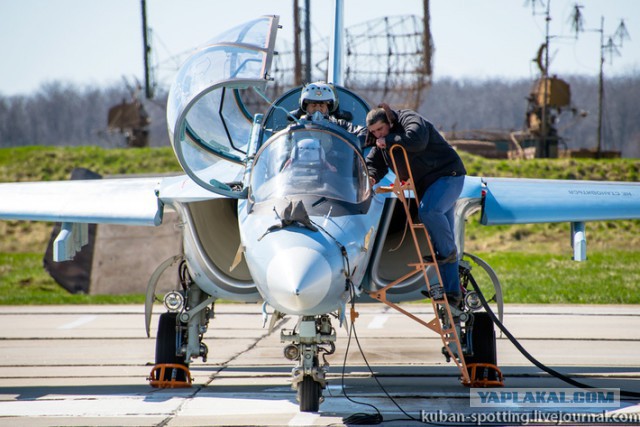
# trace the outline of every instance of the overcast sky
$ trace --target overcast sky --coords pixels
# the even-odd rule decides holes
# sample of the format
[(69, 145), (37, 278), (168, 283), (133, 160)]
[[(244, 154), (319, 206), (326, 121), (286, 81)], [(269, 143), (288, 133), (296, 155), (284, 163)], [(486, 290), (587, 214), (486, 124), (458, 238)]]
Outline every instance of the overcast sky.
[[(80, 85), (100, 85), (121, 82), (124, 75), (130, 81), (143, 79), (143, 66), (141, 24), (141, 1), (135, 0), (0, 0), (0, 95), (27, 94), (36, 90), (44, 83), (59, 80)], [(545, 24), (542, 0), (431, 0), (431, 24), (435, 47), (434, 78), (536, 78), (538, 71), (532, 61), (540, 44), (544, 42)], [(156, 60), (164, 65), (160, 76), (165, 77), (178, 65), (171, 59), (198, 46), (223, 30), (264, 14), (280, 15), (283, 28), (280, 36), (292, 40), (292, 0), (147, 0), (148, 24), (153, 32), (153, 50)], [(587, 31), (576, 40), (572, 38), (570, 18), (575, 0), (551, 0), (551, 72), (557, 74), (579, 74), (597, 76), (599, 67), (600, 37), (598, 31)], [(605, 76), (640, 73), (640, 0), (581, 0), (585, 30), (598, 30), (603, 16), (605, 35), (613, 34), (622, 18), (632, 39), (624, 41), (620, 56), (605, 64)], [(345, 23), (347, 27), (386, 15), (422, 14), (422, 0), (398, 0), (394, 2), (374, 0), (345, 0)], [(314, 37), (329, 37), (333, 0), (311, 0)], [(533, 14), (532, 3), (536, 4), (537, 15)]]

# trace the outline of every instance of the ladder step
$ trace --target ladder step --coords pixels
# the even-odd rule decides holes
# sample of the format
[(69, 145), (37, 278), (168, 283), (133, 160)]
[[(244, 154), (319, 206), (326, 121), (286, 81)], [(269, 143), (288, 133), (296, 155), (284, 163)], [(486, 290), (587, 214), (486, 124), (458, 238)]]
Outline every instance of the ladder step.
[(434, 265), (437, 263), (424, 261), (421, 263), (411, 263), (407, 264), (407, 266), (412, 267), (417, 270), (421, 270), (423, 265), (424, 266)]

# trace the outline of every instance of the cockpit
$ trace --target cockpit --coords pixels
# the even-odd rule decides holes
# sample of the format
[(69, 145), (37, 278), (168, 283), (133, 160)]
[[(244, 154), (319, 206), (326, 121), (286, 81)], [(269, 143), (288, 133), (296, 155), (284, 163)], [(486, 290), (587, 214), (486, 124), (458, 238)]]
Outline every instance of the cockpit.
[[(289, 112), (299, 107), (301, 88), (293, 88), (271, 103), (265, 94), (273, 57), (278, 21), (277, 16), (265, 16), (242, 25), (205, 45), (190, 57), (182, 67), (170, 91), (167, 106), (167, 118), (172, 146), (183, 169), (193, 181), (208, 191), (227, 197), (239, 199), (249, 197), (256, 203), (272, 198), (306, 194), (329, 198), (351, 203), (359, 203), (367, 198), (370, 190), (364, 160), (354, 137), (341, 128), (311, 120), (300, 120)], [(354, 93), (340, 86), (334, 86), (341, 112), (349, 114), (352, 123), (363, 126), (368, 109), (366, 102)], [(264, 114), (254, 108), (256, 100), (269, 101), (270, 105)], [(249, 166), (252, 170), (249, 186), (246, 180)]]
[(367, 199), (370, 190), (365, 162), (358, 148), (346, 137), (328, 127), (309, 124), (304, 126), (293, 126), (272, 136), (257, 153), (251, 175), (251, 197), (254, 202), (259, 203), (270, 199), (304, 195), (310, 195), (352, 203), (360, 203)]

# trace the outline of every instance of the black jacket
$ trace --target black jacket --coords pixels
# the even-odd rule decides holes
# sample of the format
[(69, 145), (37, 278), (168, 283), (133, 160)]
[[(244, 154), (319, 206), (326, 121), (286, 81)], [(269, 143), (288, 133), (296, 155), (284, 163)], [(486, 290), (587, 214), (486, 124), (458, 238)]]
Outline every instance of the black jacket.
[[(325, 117), (329, 122), (337, 125), (353, 135), (355, 135), (358, 141), (362, 150), (365, 146), (365, 140), (367, 136), (367, 127), (355, 125), (351, 122), (352, 118), (352, 114), (349, 112), (343, 112), (339, 110)], [(289, 121), (293, 121), (292, 116), (298, 119), (302, 118), (306, 113), (300, 108), (290, 111), (290, 116), (288, 116)]]
[[(366, 158), (366, 162), (370, 176), (377, 182), (385, 176), (393, 165), (389, 156), (389, 149), (394, 145), (398, 144), (404, 147), (407, 153), (416, 187), (419, 194), (423, 194), (426, 189), (440, 177), (447, 176), (467, 175), (462, 161), (457, 153), (447, 142), (431, 123), (416, 112), (411, 110), (392, 111), (396, 117), (396, 121), (392, 126), (389, 134), (385, 137), (387, 148), (383, 150), (374, 145)], [(401, 180), (408, 179), (408, 174), (404, 167), (404, 161), (396, 150), (396, 162), (399, 169), (398, 174)]]

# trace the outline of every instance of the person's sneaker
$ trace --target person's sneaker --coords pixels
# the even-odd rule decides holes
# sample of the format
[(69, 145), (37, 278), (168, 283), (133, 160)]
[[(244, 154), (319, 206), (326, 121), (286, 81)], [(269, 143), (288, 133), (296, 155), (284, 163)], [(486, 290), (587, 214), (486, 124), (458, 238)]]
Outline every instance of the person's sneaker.
[(435, 301), (439, 301), (443, 299), (445, 293), (441, 285), (439, 284), (432, 284), (429, 291), (425, 290), (421, 291), (422, 294), (427, 298), (429, 298)]
[[(423, 260), (428, 263), (434, 263), (432, 255), (425, 255), (424, 257), (423, 255)], [(442, 263), (442, 260), (444, 260), (444, 257), (439, 256), (441, 255), (436, 255), (436, 259), (438, 263)]]
[(444, 295), (444, 290), (442, 286), (438, 283), (431, 285), (430, 292), (431, 298), (434, 300), (438, 301), (443, 299)]
[(450, 306), (459, 307), (462, 301), (462, 294), (459, 292), (446, 292), (446, 294), (447, 300)]
[[(443, 264), (454, 263), (457, 259), (457, 252), (454, 252), (447, 257), (443, 257), (439, 255), (436, 255), (436, 260), (438, 264)], [(424, 261), (429, 263), (433, 263), (433, 257), (430, 255), (426, 255), (422, 257)]]

